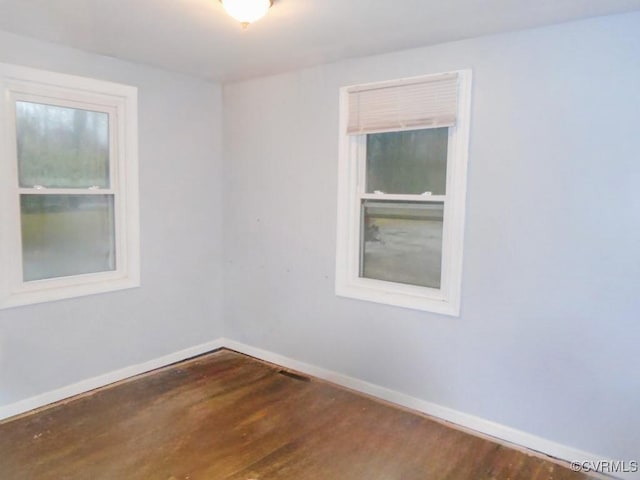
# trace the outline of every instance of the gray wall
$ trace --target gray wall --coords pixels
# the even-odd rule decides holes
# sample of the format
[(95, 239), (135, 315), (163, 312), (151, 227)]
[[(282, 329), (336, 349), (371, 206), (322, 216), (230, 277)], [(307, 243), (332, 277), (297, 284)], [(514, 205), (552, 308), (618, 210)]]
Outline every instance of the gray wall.
[[(224, 90), (224, 157), (221, 153), (221, 88), (184, 76), (0, 33), (0, 61), (120, 82), (139, 86), (142, 265), (142, 288), (0, 311), (0, 406), (204, 342), (222, 335), (579, 448), (612, 457), (634, 459), (640, 442), (640, 294), (640, 166), (638, 122), (640, 111), (640, 14), (628, 14), (354, 60), (226, 86)], [(338, 86), (468, 67), (475, 73), (462, 308), (459, 319), (335, 297), (334, 290), (338, 109)]]
[[(640, 442), (640, 138), (638, 119), (640, 112), (640, 14), (633, 13), (353, 60), (224, 86), (224, 175), (225, 329), (230, 338), (343, 373), (584, 450), (620, 459), (636, 459)], [(338, 133), (338, 90), (339, 86), (470, 67), (474, 70), (474, 82), (462, 306), (462, 316), (454, 318), (335, 297), (334, 282)]]
[(139, 87), (140, 192), (142, 288), (0, 311), (0, 405), (4, 405), (113, 370), (152, 359), (222, 336), (221, 217), (221, 138), (221, 91), (219, 86), (160, 70), (85, 53), (0, 32), (0, 61), (129, 84)]

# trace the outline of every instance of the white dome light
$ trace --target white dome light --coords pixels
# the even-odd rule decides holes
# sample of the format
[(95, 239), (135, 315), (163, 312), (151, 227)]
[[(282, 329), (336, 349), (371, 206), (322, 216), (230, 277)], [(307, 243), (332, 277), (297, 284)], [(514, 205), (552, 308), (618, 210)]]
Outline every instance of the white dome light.
[(263, 17), (268, 11), (272, 2), (271, 0), (221, 0), (223, 6), (227, 13), (246, 27), (248, 24), (256, 21)]

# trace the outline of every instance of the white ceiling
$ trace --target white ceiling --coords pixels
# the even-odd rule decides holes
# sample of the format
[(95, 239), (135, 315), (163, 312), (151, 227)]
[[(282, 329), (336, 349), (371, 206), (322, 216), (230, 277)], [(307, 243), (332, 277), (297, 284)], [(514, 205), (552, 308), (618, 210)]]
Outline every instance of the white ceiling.
[(533, 27), (582, 18), (640, 9), (640, 0), (305, 0), (277, 0), (267, 16), (244, 31), (225, 14), (218, 0), (0, 0), (0, 29), (101, 54), (152, 65), (216, 81), (226, 81), (273, 73), (352, 57), (386, 52), (499, 32)]

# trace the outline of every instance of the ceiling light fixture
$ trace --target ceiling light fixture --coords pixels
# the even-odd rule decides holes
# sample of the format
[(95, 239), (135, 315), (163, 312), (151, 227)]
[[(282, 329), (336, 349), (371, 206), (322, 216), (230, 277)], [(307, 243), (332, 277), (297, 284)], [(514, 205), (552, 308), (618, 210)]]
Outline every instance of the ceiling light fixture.
[(246, 29), (249, 24), (261, 19), (266, 14), (273, 3), (273, 0), (220, 0), (224, 8), (229, 15), (241, 23), (242, 27)]

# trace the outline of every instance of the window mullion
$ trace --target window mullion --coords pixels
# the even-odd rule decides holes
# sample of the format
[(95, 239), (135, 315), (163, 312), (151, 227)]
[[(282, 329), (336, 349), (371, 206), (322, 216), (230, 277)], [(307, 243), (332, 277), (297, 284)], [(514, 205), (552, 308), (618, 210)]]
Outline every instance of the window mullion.
[(117, 192), (112, 188), (103, 188), (95, 189), (89, 188), (85, 189), (71, 188), (73, 189), (59, 188), (19, 188), (19, 194), (40, 195), (115, 195)]
[(377, 194), (363, 193), (358, 196), (362, 199), (371, 200), (402, 201), (407, 202), (423, 202), (442, 203), (446, 203), (447, 199), (447, 195), (435, 195), (391, 194)]

